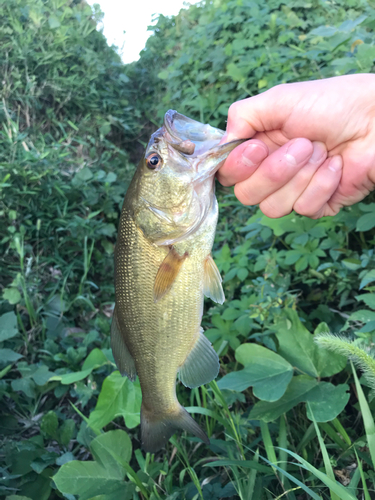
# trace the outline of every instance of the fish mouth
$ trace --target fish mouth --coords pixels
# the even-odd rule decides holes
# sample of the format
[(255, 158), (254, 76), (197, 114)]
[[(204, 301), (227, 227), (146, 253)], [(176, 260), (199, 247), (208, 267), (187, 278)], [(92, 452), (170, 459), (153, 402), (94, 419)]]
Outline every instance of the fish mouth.
[(164, 120), (164, 127), (165, 131), (164, 136), (168, 143), (176, 150), (192, 158), (196, 158), (204, 154), (218, 144), (224, 135), (224, 131), (206, 124), (196, 121), (181, 114), (174, 110), (169, 110), (165, 113)]
[(174, 110), (169, 110), (165, 113), (164, 120), (164, 136), (171, 147), (181, 153), (186, 157), (193, 160), (193, 164), (197, 177), (194, 182), (201, 182), (210, 176), (214, 176), (217, 171), (223, 164), (230, 153), (234, 149), (245, 141), (242, 139), (229, 142), (221, 145), (219, 144), (224, 134), (223, 131), (208, 124), (204, 124), (181, 114)]
[(224, 163), (229, 155), (236, 147), (240, 145), (248, 139), (241, 139), (233, 141), (220, 145), (218, 145), (209, 150), (200, 158), (196, 168), (198, 175), (194, 181), (195, 183), (199, 183), (203, 181), (209, 177), (213, 177), (216, 173), (221, 167)]

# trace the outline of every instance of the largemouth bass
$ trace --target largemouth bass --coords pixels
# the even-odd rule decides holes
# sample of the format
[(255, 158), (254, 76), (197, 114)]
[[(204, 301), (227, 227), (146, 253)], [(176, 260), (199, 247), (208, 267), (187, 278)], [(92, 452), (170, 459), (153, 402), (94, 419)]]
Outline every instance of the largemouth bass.
[(142, 393), (141, 420), (141, 438), (144, 451), (154, 452), (160, 449), (179, 427), (190, 432), (208, 444), (208, 437), (177, 400), (175, 387), (177, 374), (184, 385), (191, 388), (210, 382), (218, 375), (219, 359), (211, 344), (205, 336), (201, 327), (204, 295), (219, 303), (223, 303), (224, 297), (220, 274), (212, 258), (211, 253), (218, 216), (218, 205), (214, 192), (214, 175), (232, 150), (243, 141), (219, 145), (224, 132), (186, 117), (170, 109), (164, 116), (164, 125), (152, 135), (126, 194), (122, 210), (115, 253), (115, 278), (116, 302), (111, 331), (112, 350), (119, 371), (133, 381), (139, 376)]

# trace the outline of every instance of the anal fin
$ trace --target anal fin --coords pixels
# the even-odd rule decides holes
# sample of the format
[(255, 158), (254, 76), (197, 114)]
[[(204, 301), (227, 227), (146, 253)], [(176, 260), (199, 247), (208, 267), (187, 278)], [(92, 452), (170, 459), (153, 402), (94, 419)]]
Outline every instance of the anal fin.
[(179, 272), (184, 261), (188, 254), (186, 252), (184, 255), (180, 256), (176, 250), (172, 246), (161, 264), (158, 271), (155, 279), (154, 288), (154, 301), (156, 302), (169, 292)]
[(118, 322), (117, 313), (115, 308), (112, 321), (111, 328), (111, 346), (113, 354), (117, 367), (122, 375), (125, 376), (125, 375), (133, 382), (135, 381), (137, 374), (134, 360), (127, 347)]
[(190, 388), (198, 387), (215, 379), (218, 374), (220, 365), (218, 355), (205, 335), (201, 327), (199, 335), (191, 351), (187, 357), (184, 363), (179, 370), (179, 378), (184, 385)]
[(225, 300), (224, 292), (222, 286), (222, 279), (219, 271), (211, 255), (209, 255), (206, 259), (204, 263), (204, 282), (203, 291), (205, 296), (220, 304), (223, 304)]

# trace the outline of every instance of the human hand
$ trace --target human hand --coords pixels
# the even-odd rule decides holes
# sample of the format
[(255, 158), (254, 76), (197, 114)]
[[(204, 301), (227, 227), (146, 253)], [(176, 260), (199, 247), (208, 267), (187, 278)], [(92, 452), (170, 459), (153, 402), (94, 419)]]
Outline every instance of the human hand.
[(262, 94), (231, 104), (228, 115), (227, 131), (221, 142), (228, 142), (235, 139), (253, 137), (232, 152), (218, 173), (218, 179), (225, 186), (234, 185), (237, 198), (245, 205), (258, 204), (265, 215), (276, 218), (287, 214), (294, 210), (298, 213), (314, 218), (337, 214), (342, 207), (354, 204), (364, 198), (375, 187), (375, 74), (356, 74), (315, 81), (288, 84), (277, 86)]

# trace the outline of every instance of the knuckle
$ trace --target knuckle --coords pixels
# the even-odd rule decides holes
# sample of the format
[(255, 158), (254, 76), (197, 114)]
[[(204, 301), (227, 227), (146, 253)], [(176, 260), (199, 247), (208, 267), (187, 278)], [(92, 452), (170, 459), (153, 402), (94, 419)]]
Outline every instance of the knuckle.
[(273, 184), (285, 183), (285, 173), (284, 169), (279, 167), (276, 163), (272, 163), (269, 167), (267, 171), (267, 181)]
[(286, 91), (288, 84), (283, 83), (285, 84), (280, 84), (275, 86), (268, 90), (266, 91), (271, 95), (279, 95), (283, 94)]
[(259, 205), (259, 207), (263, 213), (265, 215), (270, 218), (279, 218), (289, 214), (292, 210), (281, 206), (277, 203), (276, 204), (271, 200), (273, 199), (266, 198), (266, 199), (262, 201)]
[(298, 201), (294, 204), (293, 209), (296, 213), (297, 213), (301, 215), (306, 216), (310, 218), (314, 218), (314, 214), (318, 213), (314, 210), (311, 210), (311, 208), (309, 208), (307, 204), (302, 201)]
[(307, 187), (311, 180), (313, 176), (313, 172), (312, 174), (308, 169), (304, 168), (302, 168), (298, 173), (298, 180), (299, 186), (302, 186)]
[(221, 185), (225, 187), (229, 187), (229, 186), (233, 185), (226, 177), (219, 174), (217, 174), (217, 179)]
[(236, 101), (230, 105), (228, 112), (228, 118), (233, 119), (234, 119), (240, 114), (242, 106), (241, 101)]
[(246, 192), (246, 188), (241, 184), (237, 184), (234, 188), (234, 193), (237, 199), (244, 205), (250, 205), (252, 204), (249, 199), (248, 193)]

